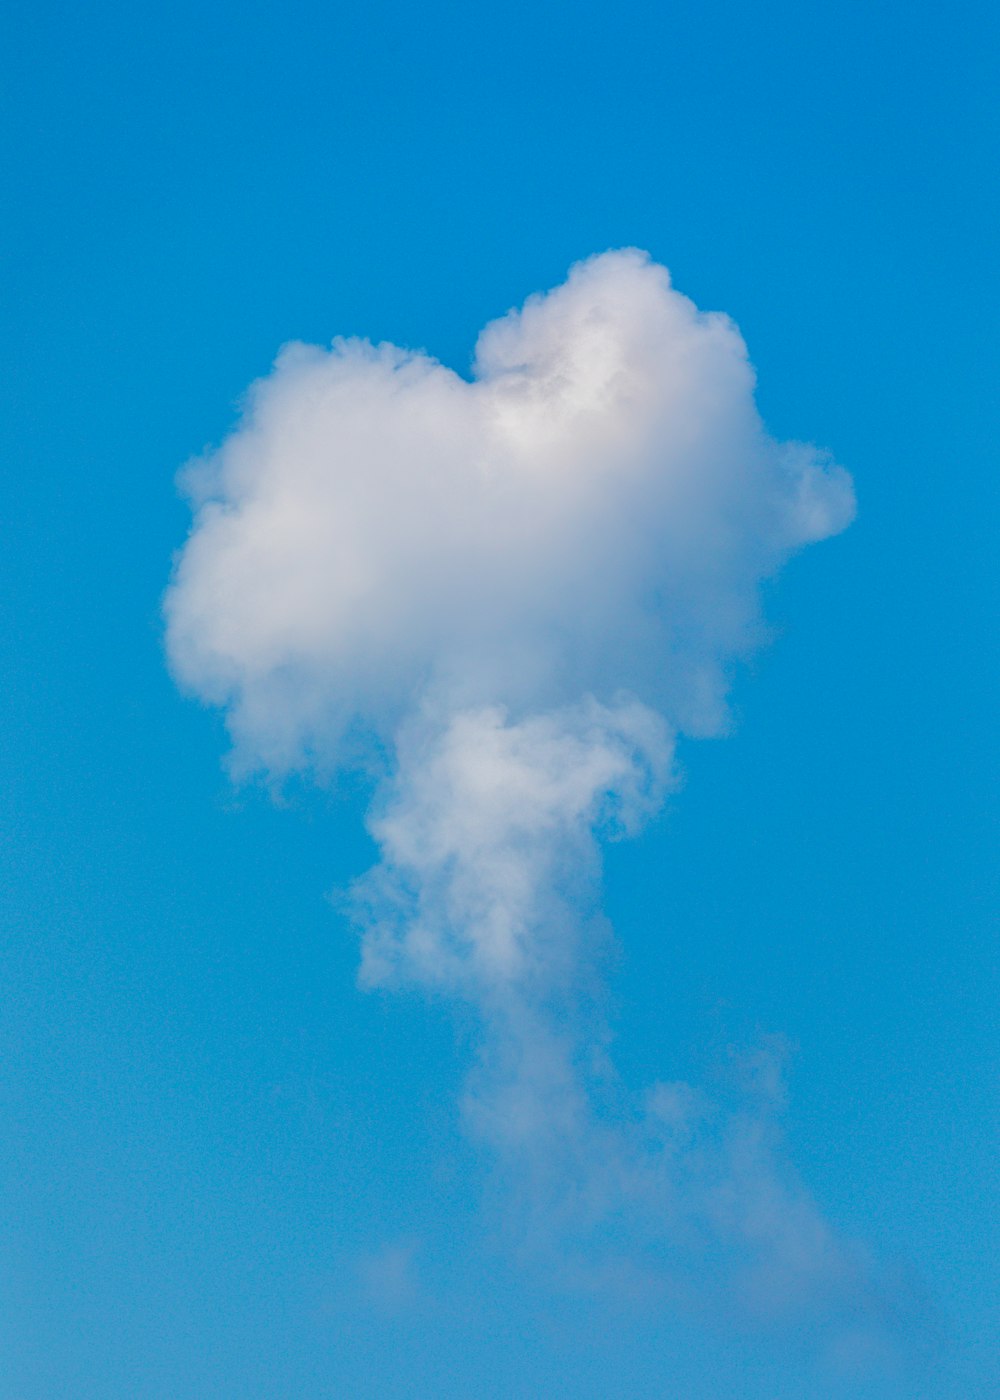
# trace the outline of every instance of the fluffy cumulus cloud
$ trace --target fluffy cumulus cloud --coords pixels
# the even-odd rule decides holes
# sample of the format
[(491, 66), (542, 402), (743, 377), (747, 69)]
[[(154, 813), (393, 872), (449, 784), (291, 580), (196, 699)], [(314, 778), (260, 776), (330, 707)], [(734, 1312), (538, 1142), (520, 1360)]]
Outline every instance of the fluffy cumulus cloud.
[(700, 312), (645, 254), (627, 249), (578, 263), (565, 283), (484, 328), (469, 379), (424, 354), (358, 340), (285, 347), (270, 374), (253, 386), (233, 435), (184, 474), (195, 517), (165, 600), (169, 661), (181, 686), (225, 710), (238, 771), (325, 776), (355, 763), (376, 776), (369, 824), (382, 860), (355, 888), (364, 983), (416, 983), (475, 1007), (482, 1033), (466, 1106), (471, 1128), (491, 1146), (525, 1214), (586, 1277), (655, 1261), (661, 1278), (685, 1250), (728, 1261), (715, 1272), (748, 1298), (857, 1288), (860, 1265), (835, 1239), (779, 1155), (773, 1092), (724, 1111), (684, 1085), (659, 1085), (632, 1101), (609, 1065), (595, 982), (607, 931), (599, 913), (600, 841), (633, 833), (657, 808), (671, 781), (676, 737), (721, 731), (731, 666), (762, 640), (759, 587), (796, 549), (843, 529), (854, 513), (850, 478), (812, 447), (771, 439), (754, 406), (754, 374), (738, 330), (724, 315)]
[(796, 548), (843, 528), (853, 511), (850, 479), (802, 444), (778, 444), (765, 433), (753, 404), (754, 375), (736, 327), (723, 315), (703, 313), (671, 287), (667, 271), (637, 252), (618, 252), (577, 265), (564, 285), (488, 326), (480, 336), (471, 382), (426, 355), (357, 340), (336, 341), (330, 350), (293, 344), (251, 390), (242, 424), (221, 448), (187, 472), (197, 517), (167, 600), (169, 651), (175, 674), (191, 690), (226, 707), (240, 762), (274, 771), (335, 763), (362, 731), (388, 736), (418, 702), (447, 709), (502, 704), (516, 715), (627, 691), (691, 732), (710, 732), (722, 722), (727, 665), (757, 640), (757, 585)]

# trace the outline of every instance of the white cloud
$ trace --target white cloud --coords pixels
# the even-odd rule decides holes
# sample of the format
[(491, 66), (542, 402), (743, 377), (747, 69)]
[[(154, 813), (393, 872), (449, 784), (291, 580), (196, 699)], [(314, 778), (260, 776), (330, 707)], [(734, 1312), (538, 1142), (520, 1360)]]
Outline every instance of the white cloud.
[(401, 731), (393, 777), (369, 826), (383, 853), (383, 864), (357, 889), (358, 900), (368, 906), (361, 975), (371, 983), (397, 976), (458, 991), (475, 999), (520, 996), (525, 989), (572, 984), (580, 962), (580, 910), (591, 891), (600, 864), (595, 832), (602, 828), (627, 832), (657, 806), (672, 750), (664, 724), (652, 711), (632, 700), (608, 708), (592, 700), (511, 723), (499, 707), (458, 711), (444, 722), (421, 713)]
[(484, 329), (471, 383), (425, 355), (361, 341), (336, 341), (331, 349), (286, 346), (270, 375), (252, 387), (242, 422), (222, 447), (186, 472), (198, 512), (166, 600), (169, 658), (180, 683), (226, 709), (239, 765), (274, 772), (341, 761), (346, 736), (363, 731), (389, 736), (419, 698), (437, 697), (446, 709), (504, 703), (516, 715), (627, 690), (688, 732), (712, 732), (722, 722), (727, 665), (758, 639), (757, 585), (793, 550), (845, 526), (853, 510), (849, 478), (810, 448), (769, 439), (753, 405), (754, 378), (740, 334), (726, 317), (702, 313), (670, 286), (667, 272), (638, 251), (610, 253), (576, 266), (565, 284)]
[(421, 353), (342, 340), (328, 350), (293, 344), (250, 392), (243, 420), (222, 447), (186, 472), (196, 516), (165, 601), (169, 660), (181, 685), (226, 710), (238, 769), (325, 774), (373, 752), (384, 755), (369, 824), (383, 858), (356, 889), (365, 982), (410, 981), (467, 1000), (481, 1016), (481, 1055), (467, 1101), (470, 1125), (496, 1152), (539, 1235), (566, 1241), (615, 1226), (622, 1249), (671, 1253), (710, 1237), (738, 1269), (744, 1291), (801, 1292), (853, 1270), (806, 1194), (779, 1162), (773, 1105), (723, 1115), (687, 1085), (659, 1086), (635, 1104), (617, 1087), (593, 990), (604, 926), (599, 913), (600, 836), (632, 833), (657, 807), (670, 780), (675, 735), (720, 730), (731, 664), (760, 640), (759, 585), (797, 548), (842, 529), (854, 512), (850, 478), (811, 447), (771, 440), (754, 408), (754, 375), (737, 329), (724, 315), (700, 313), (645, 254), (624, 250), (577, 264), (564, 285), (485, 327), (470, 381)]

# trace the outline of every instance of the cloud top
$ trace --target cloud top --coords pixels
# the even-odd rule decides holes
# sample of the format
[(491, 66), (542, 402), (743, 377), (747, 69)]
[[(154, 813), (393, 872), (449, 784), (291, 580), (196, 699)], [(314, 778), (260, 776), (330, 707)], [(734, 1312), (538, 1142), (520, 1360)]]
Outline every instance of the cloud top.
[(725, 315), (701, 313), (646, 254), (626, 249), (578, 263), (563, 284), (484, 328), (469, 381), (424, 354), (360, 340), (336, 340), (329, 350), (293, 343), (251, 392), (233, 435), (185, 473), (196, 516), (165, 601), (172, 670), (185, 688), (226, 709), (239, 766), (279, 775), (295, 768), (336, 766), (357, 733), (391, 734), (416, 697), (448, 707), (503, 704), (518, 716), (592, 695), (605, 704), (625, 689), (691, 733), (713, 732), (723, 719), (727, 664), (754, 644), (758, 634), (757, 585), (796, 548), (843, 528), (854, 511), (850, 479), (811, 448), (770, 439), (753, 404), (754, 377), (742, 339)]

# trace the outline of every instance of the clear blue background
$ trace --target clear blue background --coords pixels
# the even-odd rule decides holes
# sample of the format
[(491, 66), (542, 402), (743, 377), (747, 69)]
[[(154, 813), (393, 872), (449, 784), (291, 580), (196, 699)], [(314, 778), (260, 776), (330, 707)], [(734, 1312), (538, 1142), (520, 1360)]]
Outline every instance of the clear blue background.
[[(3, 113), (2, 864), (0, 1195), (0, 1394), (10, 1400), (313, 1400), (323, 1397), (554, 1397), (785, 1400), (837, 1395), (963, 1400), (1000, 1395), (996, 885), (997, 99), (997, 31), (986, 4), (507, 3), (118, 5), (6, 6), (0, 95)], [(657, 827), (609, 855), (608, 906), (625, 949), (615, 982), (621, 1063), (630, 1078), (711, 1078), (727, 1047), (776, 1030), (795, 1042), (788, 1148), (830, 1218), (900, 1264), (927, 1298), (911, 1368), (894, 1377), (815, 1378), (808, 1337), (698, 1330), (686, 1321), (553, 1295), (493, 1249), (480, 1208), (483, 1168), (455, 1120), (465, 1049), (441, 1009), (355, 989), (356, 946), (324, 894), (367, 864), (359, 794), (299, 796), (286, 810), (226, 784), (220, 721), (176, 697), (162, 663), (158, 601), (187, 520), (172, 483), (183, 459), (226, 432), (239, 394), (285, 340), (357, 333), (421, 346), (464, 369), (478, 327), (593, 252), (624, 243), (648, 247), (696, 302), (737, 318), (760, 374), (762, 410), (773, 432), (829, 445), (856, 476), (861, 514), (848, 534), (793, 563), (771, 600), (777, 641), (737, 683), (734, 736), (685, 748), (686, 788)], [(413, 1249), (414, 1287), (370, 1297), (364, 1262), (387, 1248)]]

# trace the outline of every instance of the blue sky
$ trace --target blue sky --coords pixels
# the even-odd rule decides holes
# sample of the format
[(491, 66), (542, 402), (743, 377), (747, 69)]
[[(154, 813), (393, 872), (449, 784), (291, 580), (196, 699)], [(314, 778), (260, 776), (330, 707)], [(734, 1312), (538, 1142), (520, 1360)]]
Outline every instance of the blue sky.
[[(177, 7), (158, 16), (110, 4), (10, 14), (2, 70), (5, 146), (2, 650), (3, 1124), (0, 1140), (0, 1365), (10, 1400), (341, 1396), (922, 1397), (938, 1400), (998, 1393), (995, 791), (996, 113), (990, 82), (998, 35), (986, 7), (517, 5), (493, 12), (432, 5)], [(831, 1365), (820, 1311), (757, 1325), (730, 1312), (575, 1290), (512, 1243), (488, 1152), (469, 1135), (459, 1108), (476, 1038), (466, 1012), (440, 997), (357, 987), (358, 939), (331, 895), (373, 864), (363, 782), (233, 787), (221, 764), (228, 745), (220, 715), (180, 697), (164, 663), (161, 595), (191, 517), (174, 484), (178, 467), (231, 430), (241, 395), (285, 342), (355, 334), (421, 348), (465, 373), (481, 326), (562, 279), (575, 260), (628, 244), (646, 248), (697, 305), (735, 318), (759, 375), (758, 406), (772, 435), (828, 447), (854, 476), (859, 514), (845, 534), (802, 553), (766, 591), (774, 642), (736, 672), (729, 737), (679, 743), (683, 785), (639, 837), (607, 849), (603, 904), (620, 949), (609, 977), (615, 1056), (624, 1082), (726, 1083), (738, 1055), (776, 1035), (790, 1043), (783, 1152), (839, 1237), (862, 1240), (892, 1280), (894, 1356)]]

